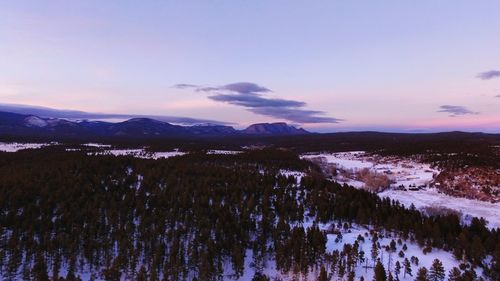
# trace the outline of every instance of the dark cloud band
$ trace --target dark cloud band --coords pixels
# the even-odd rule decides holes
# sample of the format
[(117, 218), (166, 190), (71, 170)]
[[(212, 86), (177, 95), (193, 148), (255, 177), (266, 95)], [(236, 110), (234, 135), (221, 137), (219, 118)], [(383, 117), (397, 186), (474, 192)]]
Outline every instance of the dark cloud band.
[(261, 107), (259, 108), (254, 108), (248, 109), (252, 112), (257, 114), (279, 118), (299, 123), (338, 123), (344, 120), (331, 117), (319, 116), (325, 113), (321, 111), (307, 110), (296, 108), (291, 108), (269, 107)]
[(23, 105), (11, 104), (4, 104), (0, 103), (0, 111), (16, 113), (21, 114), (36, 115), (41, 117), (50, 118), (76, 119), (101, 120), (123, 119), (138, 118), (150, 118), (166, 122), (185, 125), (209, 124), (220, 125), (230, 125), (231, 123), (214, 120), (202, 119), (186, 117), (172, 116), (150, 115), (126, 114), (91, 113), (91, 112), (78, 111), (74, 110), (61, 110), (44, 107)]
[(178, 84), (173, 87), (181, 89), (192, 88), (198, 92), (203, 92), (212, 93), (208, 98), (214, 101), (221, 102), (243, 107), (256, 114), (263, 115), (286, 120), (298, 123), (337, 123), (343, 120), (335, 118), (324, 116), (326, 112), (304, 109), (306, 102), (285, 99), (269, 98), (263, 95), (267, 93), (272, 92), (272, 90), (254, 83), (246, 82), (240, 82), (214, 87), (199, 86), (188, 84)]
[(172, 88), (181, 89), (195, 88), (199, 87), (197, 85), (189, 84), (175, 84), (177, 85), (173, 85)]
[(496, 78), (500, 78), (500, 71), (496, 70), (490, 70), (492, 71), (488, 71), (480, 73), (476, 76), (476, 77), (483, 80), (488, 80)]
[(464, 115), (475, 115), (479, 113), (477, 112), (475, 112), (468, 109), (463, 106), (449, 105), (442, 105), (438, 111), (439, 112), (449, 113), (451, 117), (459, 116)]
[(304, 102), (290, 100), (278, 99), (273, 99), (265, 98), (259, 95), (249, 94), (217, 94), (212, 96), (209, 96), (209, 98), (215, 101), (221, 102), (225, 102), (230, 104), (252, 108), (265, 107), (278, 107), (282, 108), (293, 107), (302, 107), (306, 105)]

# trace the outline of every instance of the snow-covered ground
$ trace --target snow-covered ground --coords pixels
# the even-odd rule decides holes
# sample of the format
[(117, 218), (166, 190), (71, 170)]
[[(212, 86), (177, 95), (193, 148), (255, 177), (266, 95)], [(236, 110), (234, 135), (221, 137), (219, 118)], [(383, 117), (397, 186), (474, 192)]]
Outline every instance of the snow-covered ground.
[(138, 149), (108, 149), (96, 152), (89, 152), (88, 155), (103, 155), (126, 156), (130, 156), (138, 158), (149, 159), (155, 159), (168, 158), (183, 155), (187, 153), (176, 150), (164, 152), (151, 152), (147, 151), (143, 148)]
[[(414, 160), (391, 157), (384, 157), (369, 155), (361, 151), (351, 151), (353, 152), (330, 153), (319, 153), (302, 155), (301, 157), (305, 159), (324, 158), (328, 164), (335, 164), (337, 168), (345, 170), (351, 170), (355, 171), (367, 168), (378, 173), (384, 173), (395, 182), (391, 184), (392, 189), (385, 190), (377, 195), (383, 197), (387, 197), (399, 201), (403, 204), (409, 207), (412, 203), (417, 209), (424, 210), (430, 207), (435, 207), (439, 208), (444, 207), (461, 213), (464, 222), (468, 222), (473, 217), (482, 217), (488, 221), (488, 226), (492, 228), (500, 227), (500, 203), (493, 203), (476, 200), (454, 197), (438, 192), (436, 188), (431, 188), (433, 177), (439, 173), (439, 170), (433, 168), (428, 164), (419, 162)], [(340, 182), (344, 182), (357, 188), (363, 188), (365, 183), (351, 178), (346, 178), (341, 175), (334, 179)], [(401, 185), (407, 188), (411, 186), (414, 187), (425, 186), (425, 188), (413, 191), (409, 190), (397, 190)]]
[(336, 165), (345, 169), (354, 169), (373, 168), (374, 163), (364, 158), (366, 152), (362, 151), (349, 151), (351, 152), (329, 153), (308, 154), (301, 156), (306, 159), (317, 158), (325, 158), (328, 163), (332, 163)]
[(186, 154), (185, 152), (175, 151), (171, 151), (167, 152), (155, 152), (149, 153), (147, 157), (144, 158), (157, 159), (168, 158), (177, 156), (181, 156)]
[(278, 172), (282, 175), (287, 177), (292, 176), (296, 178), (298, 184), (300, 182), (304, 176), (306, 176), (307, 175), (303, 172), (299, 171), (288, 170), (282, 169)]
[(209, 150), (208, 149), (207, 154), (216, 155), (235, 155), (241, 153), (242, 153), (242, 151), (224, 150)]
[(58, 143), (57, 142), (45, 143), (25, 143), (9, 142), (11, 143), (4, 142), (0, 142), (0, 151), (5, 152), (16, 152), (20, 150), (29, 149), (37, 149), (48, 146), (53, 145), (57, 145)]
[[(458, 267), (460, 262), (453, 257), (452, 253), (433, 248), (431, 252), (424, 254), (421, 247), (417, 244), (408, 240), (401, 240), (401, 243), (396, 243), (396, 250), (390, 253), (385, 250), (385, 246), (389, 246), (392, 240), (397, 242), (399, 237), (389, 232), (377, 232), (378, 237), (377, 241), (380, 245), (378, 256), (388, 275), (389, 269), (395, 278), (394, 268), (397, 261), (403, 266), (403, 262), (406, 257), (410, 261), (412, 256), (418, 257), (418, 266), (415, 262), (411, 262), (411, 266), (412, 276), (407, 274), (404, 278), (403, 267), (399, 276), (399, 280), (404, 281), (409, 281), (414, 280), (417, 270), (421, 267), (430, 268), (434, 259), (438, 259), (442, 262), (446, 275), (454, 267)], [(371, 232), (373, 228), (353, 224), (347, 229), (343, 229), (336, 228), (341, 234), (343, 238), (339, 239), (337, 234), (327, 234), (326, 252), (331, 253), (335, 250), (342, 251), (345, 244), (349, 244), (353, 245), (360, 235), (365, 241), (358, 241), (359, 245), (359, 249), (365, 252), (365, 257), (367, 261), (358, 263), (355, 267), (355, 281), (363, 276), (365, 280), (372, 280), (374, 275), (373, 268), (374, 262), (371, 257), (372, 237)], [(227, 260), (224, 264), (223, 280), (227, 281), (234, 280), (250, 281), (256, 272), (261, 272), (268, 276), (272, 280), (280, 280), (284, 281), (299, 280), (316, 280), (319, 275), (319, 268), (310, 268), (307, 276), (299, 275), (295, 275), (291, 272), (281, 272), (277, 270), (275, 261), (273, 255), (267, 256), (264, 262), (264, 266), (261, 270), (257, 270), (253, 263), (253, 255), (252, 250), (246, 250), (243, 275), (238, 279), (235, 278), (231, 263)], [(84, 280), (91, 280), (91, 275), (87, 267), (83, 272), (79, 272), (80, 277)], [(331, 224), (317, 224), (320, 229), (326, 231), (331, 228)], [(313, 225), (312, 221), (307, 221), (301, 224), (305, 229)], [(61, 276), (65, 276), (67, 272), (67, 268), (63, 267), (60, 272)], [(482, 269), (475, 268), (478, 276), (482, 276)], [(95, 280), (105, 280), (100, 276), (94, 276)], [(402, 258), (398, 254), (401, 250), (405, 254)], [(340, 280), (336, 274), (331, 280)], [(326, 268), (329, 274), (332, 272), (328, 266)], [(127, 280), (124, 275), (121, 280)], [(343, 280), (348, 280), (345, 275)], [(402, 248), (406, 245), (406, 251)]]
[[(390, 233), (378, 233), (378, 242), (381, 247), (378, 258), (380, 259), (387, 273), (390, 269), (395, 278), (394, 268), (397, 261), (403, 266), (403, 262), (406, 257), (410, 261), (412, 256), (418, 257), (418, 265), (413, 262), (411, 264), (412, 272), (412, 276), (408, 275), (404, 276), (402, 268), (399, 276), (399, 280), (406, 281), (414, 280), (417, 270), (421, 267), (430, 268), (434, 259), (438, 259), (442, 262), (446, 275), (454, 267), (459, 267), (459, 261), (454, 258), (452, 253), (437, 249), (433, 249), (430, 253), (424, 254), (418, 244), (410, 241), (402, 240), (402, 244), (396, 243), (396, 251), (390, 253), (385, 250), (385, 246), (390, 245), (392, 240), (398, 241), (399, 238)], [(352, 246), (359, 236), (363, 237), (365, 241), (360, 243), (360, 250), (364, 251), (367, 262), (360, 263), (355, 266), (355, 280), (359, 280), (362, 275), (365, 280), (372, 280), (374, 275), (373, 268), (374, 263), (371, 257), (372, 237), (368, 228), (357, 225), (352, 225), (348, 230), (341, 229), (342, 239), (337, 241), (337, 234), (327, 234), (326, 252), (331, 253), (335, 250), (342, 251), (345, 244), (350, 243)], [(273, 280), (273, 279), (286, 281), (291, 280), (317, 280), (319, 273), (319, 269), (312, 268), (306, 276), (302, 276), (298, 278), (292, 273), (286, 273), (277, 271), (275, 261), (270, 257), (265, 263), (265, 268), (261, 271)], [(251, 280), (256, 271), (252, 266), (252, 251), (248, 250), (246, 253), (244, 275), (238, 280)], [(236, 280), (231, 277), (233, 273), (230, 264), (226, 264), (225, 269), (225, 276), (224, 280)], [(319, 224), (318, 227), (323, 230), (327, 230), (331, 224)], [(302, 224), (304, 228), (310, 227), (312, 222), (306, 222)], [(401, 250), (405, 254), (402, 258), (398, 254)], [(482, 273), (482, 270), (476, 269), (479, 277)], [(331, 280), (340, 280), (337, 275)], [(406, 245), (407, 251), (403, 250), (403, 245)], [(389, 258), (391, 261), (391, 267), (389, 270)], [(331, 273), (330, 268), (327, 268), (328, 273)], [(347, 280), (346, 275), (343, 279)]]
[[(453, 256), (452, 253), (437, 249), (433, 249), (430, 253), (424, 254), (418, 244), (408, 241), (402, 240), (401, 244), (396, 243), (396, 250), (391, 254), (384, 249), (379, 250), (379, 257), (387, 272), (388, 270), (389, 255), (391, 255), (392, 273), (394, 277), (394, 265), (398, 260), (402, 266), (405, 258), (410, 259), (413, 255), (419, 259), (418, 266), (412, 262), (412, 269), (413, 277), (408, 275), (404, 279), (402, 271), (398, 278), (401, 280), (413, 280), (419, 267), (424, 266), (429, 269), (434, 259), (439, 259), (443, 264), (447, 275), (449, 270), (454, 267), (458, 267), (459, 263)], [(372, 280), (373, 276), (373, 262), (370, 255), (372, 244), (371, 236), (368, 229), (364, 227), (353, 225), (349, 230), (342, 230), (342, 240), (336, 243), (337, 234), (328, 234), (327, 251), (337, 250), (342, 251), (344, 243), (348, 243), (353, 244), (359, 235), (365, 238), (365, 242), (360, 243), (360, 247), (365, 253), (365, 255), (368, 259), (368, 268), (366, 268), (366, 263), (356, 266), (356, 279), (363, 276), (365, 280)], [(393, 240), (398, 241), (398, 236), (388, 237), (386, 233), (382, 238), (378, 238), (377, 242), (384, 248)], [(407, 249), (404, 253), (404, 257), (399, 257), (398, 254), (406, 243)]]
[(416, 191), (387, 190), (377, 194), (382, 197), (388, 197), (398, 201), (408, 207), (412, 204), (418, 209), (424, 209), (428, 207), (444, 207), (461, 212), (463, 221), (467, 222), (473, 217), (484, 217), (488, 222), (488, 226), (492, 228), (500, 228), (500, 202), (494, 203), (470, 199), (453, 197), (439, 192), (434, 188), (420, 190)]
[(108, 144), (94, 143), (85, 143), (87, 144), (83, 144), (83, 146), (91, 147), (102, 148), (108, 148), (112, 146)]
[[(409, 159), (404, 159), (392, 157), (383, 157), (370, 155), (362, 151), (351, 151), (349, 152), (308, 154), (302, 155), (301, 158), (306, 159), (323, 158), (328, 164), (334, 164), (339, 169), (347, 171), (355, 172), (366, 168), (378, 173), (387, 175), (393, 182), (391, 186), (402, 186), (406, 187), (415, 186), (427, 186), (433, 180), (433, 176), (439, 173), (439, 170), (431, 168), (429, 164), (422, 163)], [(342, 178), (342, 180), (356, 187), (362, 187), (363, 183), (352, 178)]]

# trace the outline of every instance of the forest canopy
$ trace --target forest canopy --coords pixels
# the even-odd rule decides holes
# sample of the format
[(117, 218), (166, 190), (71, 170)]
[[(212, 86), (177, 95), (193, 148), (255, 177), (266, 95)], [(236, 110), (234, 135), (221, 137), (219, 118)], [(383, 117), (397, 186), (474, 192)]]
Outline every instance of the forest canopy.
[[(245, 256), (251, 250), (253, 260), (252, 264), (257, 270), (263, 269), (266, 259), (273, 258), (279, 270), (303, 273), (332, 262), (332, 253), (325, 252), (326, 234), (315, 225), (304, 228), (301, 224), (307, 216), (317, 223), (337, 222), (370, 225), (399, 233), (401, 237), (410, 237), (422, 245), (453, 251), (455, 256), (483, 269), (487, 275), (496, 278), (500, 273), (500, 231), (487, 229), (483, 220), (473, 219), (471, 225), (462, 225), (455, 214), (427, 217), (414, 208), (407, 209), (397, 202), (380, 198), (375, 194), (326, 180), (314, 164), (300, 159), (294, 152), (277, 149), (256, 150), (236, 155), (208, 155), (204, 153), (191, 153), (181, 157), (156, 160), (108, 156), (89, 156), (80, 151), (68, 152), (58, 146), (12, 153), (0, 153), (0, 273), (3, 279), (8, 280), (30, 276), (76, 280), (82, 271), (87, 270), (107, 280), (138, 279), (147, 272), (150, 280), (216, 280), (224, 274), (223, 264), (230, 263), (235, 279), (243, 273)], [(282, 174), (283, 170), (300, 171), (307, 175), (300, 179)], [(492, 257), (491, 264), (483, 263), (487, 255)]]

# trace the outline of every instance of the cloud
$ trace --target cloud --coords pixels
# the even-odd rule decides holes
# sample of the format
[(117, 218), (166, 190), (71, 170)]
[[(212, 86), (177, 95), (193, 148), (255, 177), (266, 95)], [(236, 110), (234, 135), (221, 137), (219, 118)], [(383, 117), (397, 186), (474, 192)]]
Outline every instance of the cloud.
[(177, 85), (173, 85), (172, 88), (181, 89), (193, 88), (197, 88), (198, 87), (197, 85), (189, 84), (175, 84)]
[(209, 96), (209, 99), (220, 102), (224, 102), (235, 105), (252, 108), (259, 107), (302, 107), (307, 105), (303, 102), (291, 100), (279, 99), (272, 99), (263, 97), (259, 95), (251, 94), (217, 94), (215, 95)]
[(468, 109), (463, 106), (449, 105), (442, 105), (438, 111), (438, 112), (442, 112), (449, 113), (451, 117), (453, 117), (463, 115), (474, 115), (479, 114), (478, 112), (474, 112)]
[(500, 98), (500, 94), (495, 96), (496, 98)]
[(34, 115), (47, 118), (57, 118), (77, 120), (109, 120), (137, 118), (150, 118), (166, 122), (187, 125), (207, 124), (222, 125), (230, 125), (231, 123), (213, 120), (173, 116), (151, 115), (125, 114), (94, 113), (72, 110), (63, 110), (37, 106), (13, 104), (6, 104), (0, 103), (0, 111), (7, 112), (30, 115)]
[(291, 108), (269, 107), (261, 107), (259, 108), (252, 108), (248, 110), (257, 114), (279, 118), (299, 123), (338, 123), (344, 120), (335, 117), (317, 116), (326, 114), (322, 111), (308, 110), (297, 108)]
[[(254, 83), (248, 82), (237, 82), (239, 83), (234, 83), (216, 87), (204, 87), (198, 86), (196, 91), (207, 92), (221, 92), (226, 91), (233, 92), (241, 94), (254, 94), (272, 92), (270, 89), (266, 88)], [(177, 84), (180, 85), (191, 85), (189, 84)]]
[(488, 80), (496, 78), (500, 78), (500, 71), (496, 70), (490, 70), (492, 71), (488, 71), (480, 73), (476, 76), (476, 77), (483, 80)]
[[(215, 102), (222, 102), (246, 108), (247, 110), (256, 114), (263, 115), (298, 123), (337, 123), (343, 120), (325, 116), (325, 112), (305, 109), (306, 103), (301, 101), (266, 97), (265, 94), (273, 91), (270, 89), (251, 82), (239, 82), (220, 86), (196, 86), (192, 87), (191, 84), (179, 84), (176, 86), (179, 88), (194, 88), (196, 92), (205, 92), (213, 94), (207, 97)], [(190, 85), (186, 87), (184, 85)]]
[(254, 83), (244, 82), (240, 82), (238, 83), (234, 83), (223, 86), (223, 89), (230, 91), (236, 92), (242, 94), (249, 94), (262, 93), (271, 92), (271, 90), (267, 88), (258, 85)]

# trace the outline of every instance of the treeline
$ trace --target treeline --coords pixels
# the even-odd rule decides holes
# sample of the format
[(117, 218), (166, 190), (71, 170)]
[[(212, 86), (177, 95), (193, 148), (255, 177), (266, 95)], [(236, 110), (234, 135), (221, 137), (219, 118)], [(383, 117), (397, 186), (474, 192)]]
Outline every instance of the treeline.
[[(322, 222), (336, 221), (371, 225), (398, 232), (403, 238), (414, 239), (424, 247), (436, 247), (453, 251), (458, 258), (480, 267), (494, 280), (500, 272), (500, 239), (498, 230), (488, 230), (482, 221), (476, 220), (469, 226), (462, 226), (456, 216), (426, 217), (414, 209), (407, 209), (395, 202), (381, 199), (373, 194), (325, 180), (309, 162), (302, 161), (295, 154), (280, 150), (259, 150), (237, 155), (208, 155), (197, 153), (161, 160), (134, 159), (130, 157), (90, 156), (80, 152), (66, 152), (57, 147), (8, 154), (0, 152), (0, 276), (5, 280), (76, 280), (88, 271), (91, 279), (117, 280), (121, 278), (143, 280), (216, 280), (224, 277), (239, 278), (245, 270), (245, 259), (252, 258), (251, 266), (258, 272), (264, 270), (267, 260), (274, 259), (279, 271), (304, 274), (324, 264), (332, 253), (326, 253), (326, 234), (315, 225), (304, 228), (301, 224), (306, 217)], [(310, 173), (299, 184), (295, 178), (281, 175), (281, 170), (299, 170)], [(492, 256), (491, 267), (483, 263), (486, 254)]]
[(364, 150), (370, 152), (375, 152), (382, 155), (391, 155), (407, 157), (412, 156), (422, 156), (427, 161), (449, 164), (453, 167), (460, 167), (464, 165), (500, 168), (498, 158), (500, 154), (500, 134), (471, 133), (461, 132), (429, 133), (392, 133), (370, 132), (347, 132), (343, 133), (313, 134), (285, 136), (280, 135), (268, 136), (225, 136), (221, 137), (207, 136), (186, 137), (138, 138), (117, 137), (107, 138), (100, 138), (79, 136), (57, 139), (53, 136), (22, 138), (14, 135), (10, 136), (4, 135), (0, 136), (0, 140), (4, 141), (47, 142), (57, 140), (64, 143), (77, 144), (88, 142), (99, 142), (112, 144), (120, 147), (141, 146), (149, 146), (152, 150), (163, 151), (178, 148), (189, 151), (215, 149), (238, 150), (245, 146), (252, 146), (282, 148), (301, 153), (315, 151), (325, 151), (336, 152)]

